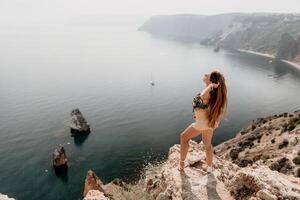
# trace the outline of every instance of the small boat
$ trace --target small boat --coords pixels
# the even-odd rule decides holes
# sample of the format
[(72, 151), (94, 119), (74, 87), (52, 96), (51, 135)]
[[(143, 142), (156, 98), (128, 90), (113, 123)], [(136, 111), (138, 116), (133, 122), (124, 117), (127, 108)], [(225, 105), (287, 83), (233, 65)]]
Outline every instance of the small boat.
[(152, 75), (151, 73), (151, 78), (150, 85), (152, 86), (156, 85), (155, 84), (153, 80)]
[(219, 52), (220, 48), (220, 46), (217, 46), (214, 48), (214, 52)]

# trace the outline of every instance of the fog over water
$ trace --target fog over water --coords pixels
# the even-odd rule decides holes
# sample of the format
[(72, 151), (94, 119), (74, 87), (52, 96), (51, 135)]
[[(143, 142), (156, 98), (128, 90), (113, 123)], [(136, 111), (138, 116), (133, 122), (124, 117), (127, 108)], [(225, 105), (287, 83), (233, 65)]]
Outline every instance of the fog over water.
[[(15, 26), (7, 24), (0, 30), (0, 106), (1, 110), (0, 117), (0, 192), (20, 200), (25, 199), (80, 199), (87, 170), (92, 168), (105, 183), (115, 178), (120, 178), (130, 181), (137, 179), (143, 166), (148, 163), (163, 160), (170, 146), (179, 142), (179, 135), (192, 121), (192, 99), (196, 93), (203, 89), (202, 75), (218, 67), (224, 74), (228, 83), (229, 104), (228, 113), (215, 133), (212, 144), (216, 145), (232, 137), (244, 126), (248, 124), (255, 118), (278, 113), (293, 111), (299, 108), (300, 96), (298, 95), (300, 84), (300, 72), (284, 64), (269, 63), (268, 59), (247, 55), (234, 53), (222, 50), (218, 53), (213, 52), (212, 47), (205, 47), (192, 43), (183, 43), (159, 38), (136, 30), (147, 18), (143, 17), (97, 16), (92, 15), (87, 17), (72, 17), (68, 20), (39, 24), (39, 22)], [(61, 123), (68, 118), (71, 110), (78, 107), (91, 125), (92, 131), (87, 137), (74, 138), (70, 136), (69, 129)], [(68, 174), (62, 177), (57, 177), (52, 168), (51, 158), (53, 150), (59, 144), (64, 144), (70, 166)], [(151, 76), (156, 86), (150, 86)]]

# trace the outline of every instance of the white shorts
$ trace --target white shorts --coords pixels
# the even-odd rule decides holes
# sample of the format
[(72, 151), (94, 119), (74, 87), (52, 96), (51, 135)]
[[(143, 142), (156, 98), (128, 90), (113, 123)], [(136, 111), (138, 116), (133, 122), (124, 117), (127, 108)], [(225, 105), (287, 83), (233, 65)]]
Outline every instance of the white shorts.
[(206, 110), (199, 109), (195, 110), (194, 120), (196, 121), (191, 124), (194, 129), (195, 127), (195, 129), (200, 131), (210, 129), (214, 129), (218, 127), (218, 122), (214, 128), (213, 128), (209, 126), (209, 121), (207, 116), (207, 112)]

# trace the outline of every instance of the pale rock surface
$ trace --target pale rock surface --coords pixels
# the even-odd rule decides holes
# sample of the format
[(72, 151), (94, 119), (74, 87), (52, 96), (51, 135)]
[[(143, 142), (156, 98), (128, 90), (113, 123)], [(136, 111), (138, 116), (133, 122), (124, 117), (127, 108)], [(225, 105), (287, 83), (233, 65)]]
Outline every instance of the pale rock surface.
[[(300, 154), (300, 112), (296, 111), (292, 113), (285, 113), (264, 118), (260, 118), (238, 133), (236, 137), (221, 144), (215, 147), (213, 162), (214, 169), (212, 173), (206, 172), (205, 151), (204, 146), (202, 142), (198, 143), (192, 140), (189, 143), (189, 149), (186, 160), (184, 171), (180, 172), (178, 169), (180, 158), (180, 145), (176, 144), (169, 149), (168, 158), (160, 164), (152, 165), (148, 166), (144, 171), (144, 175), (141, 180), (134, 184), (129, 184), (125, 183), (120, 180), (114, 181), (104, 185), (95, 175), (88, 173), (86, 184), (91, 186), (86, 186), (85, 193), (87, 194), (89, 190), (97, 190), (97, 196), (101, 192), (105, 198), (117, 199), (144, 200), (253, 200), (300, 200), (300, 180), (298, 172), (300, 166), (294, 161)], [(232, 153), (232, 149), (239, 149), (239, 152)], [(99, 184), (101, 187), (94, 187)]]
[(86, 195), (83, 200), (108, 200), (110, 199), (106, 197), (103, 192), (102, 192), (98, 190), (89, 190), (87, 194)]
[(14, 198), (10, 198), (6, 195), (0, 193), (0, 200), (16, 200)]
[(205, 153), (203, 144), (190, 141), (189, 151), (187, 157), (187, 163), (183, 173), (177, 170), (180, 156), (180, 145), (174, 145), (170, 149), (167, 161), (161, 165), (158, 169), (147, 176), (145, 186), (153, 198), (157, 200), (167, 199), (178, 200), (188, 199), (193, 200), (223, 200), (238, 199), (236, 200), (253, 199), (261, 200), (290, 199), (300, 199), (300, 179), (295, 177), (286, 175), (276, 171), (272, 171), (268, 166), (260, 165), (249, 166), (244, 168), (238, 166), (227, 160), (223, 159), (216, 155), (214, 157), (214, 168), (213, 173), (208, 173), (204, 170), (205, 162)]
[(91, 190), (97, 190), (103, 193), (105, 193), (103, 188), (103, 184), (102, 182), (96, 175), (92, 170), (89, 170), (87, 173), (87, 175), (85, 181), (83, 196), (86, 197), (87, 193)]
[[(232, 174), (235, 170), (239, 170), (237, 166), (233, 166), (231, 171), (220, 170), (220, 166), (231, 164), (217, 158), (214, 161), (215, 169), (212, 174), (208, 174), (202, 167), (205, 161), (204, 146), (193, 141), (190, 141), (190, 146), (187, 158), (187, 165), (183, 172), (178, 171), (178, 167), (180, 155), (180, 145), (175, 145), (170, 148), (168, 158), (156, 175), (152, 174), (152, 181), (148, 181), (154, 183), (150, 187), (148, 183), (148, 189), (154, 198), (159, 199), (170, 199), (177, 200), (186, 199), (195, 200), (199, 199), (203, 200), (208, 199), (220, 199), (229, 200), (233, 199), (230, 194), (230, 193), (226, 188), (222, 179), (223, 173)], [(147, 180), (151, 180), (149, 176)]]

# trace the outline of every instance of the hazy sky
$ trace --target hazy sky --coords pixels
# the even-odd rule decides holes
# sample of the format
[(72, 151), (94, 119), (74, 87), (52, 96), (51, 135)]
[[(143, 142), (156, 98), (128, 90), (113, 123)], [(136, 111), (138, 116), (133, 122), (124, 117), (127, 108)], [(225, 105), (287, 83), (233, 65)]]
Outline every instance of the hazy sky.
[(8, 19), (19, 18), (35, 18), (84, 15), (87, 14), (125, 14), (144, 15), (167, 14), (183, 13), (204, 14), (215, 14), (229, 12), (296, 12), (300, 13), (300, 0), (0, 0), (0, 17)]

